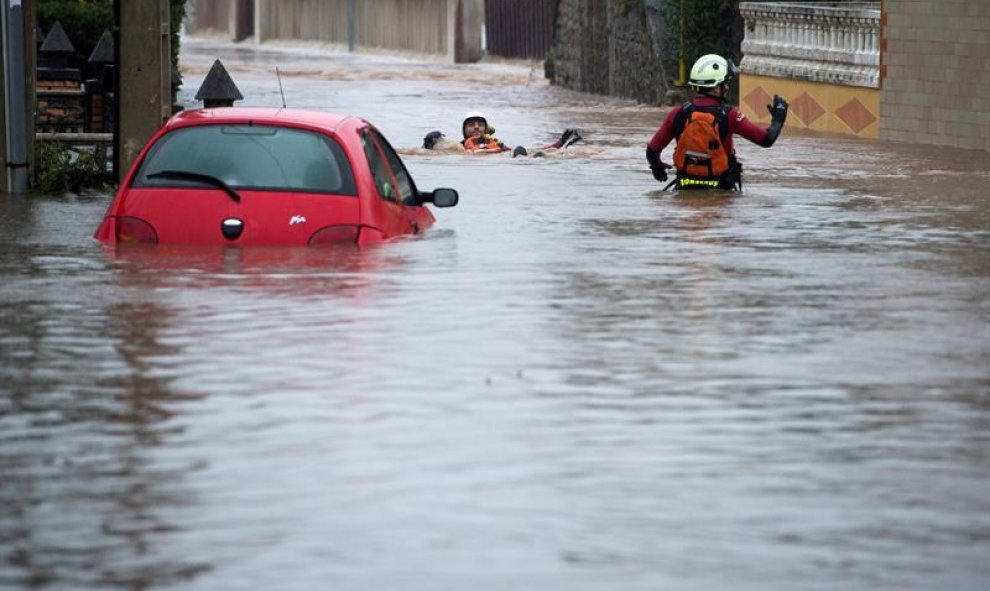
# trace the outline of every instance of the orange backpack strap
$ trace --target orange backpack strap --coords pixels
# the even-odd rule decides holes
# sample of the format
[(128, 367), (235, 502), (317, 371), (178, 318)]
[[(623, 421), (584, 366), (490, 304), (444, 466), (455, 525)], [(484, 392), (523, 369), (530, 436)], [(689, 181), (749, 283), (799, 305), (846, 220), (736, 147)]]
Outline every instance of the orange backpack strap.
[(674, 137), (676, 138), (680, 136), (691, 114), (696, 109), (692, 101), (689, 101), (682, 104), (679, 112), (675, 116), (673, 126)]
[(731, 108), (729, 105), (723, 104), (716, 108), (710, 107), (698, 107), (691, 101), (687, 101), (681, 105), (681, 109), (675, 116), (673, 124), (674, 137), (676, 138), (680, 136), (684, 128), (692, 113), (696, 111), (711, 112), (715, 117), (715, 121), (720, 138), (724, 142), (729, 135), (728, 114)]

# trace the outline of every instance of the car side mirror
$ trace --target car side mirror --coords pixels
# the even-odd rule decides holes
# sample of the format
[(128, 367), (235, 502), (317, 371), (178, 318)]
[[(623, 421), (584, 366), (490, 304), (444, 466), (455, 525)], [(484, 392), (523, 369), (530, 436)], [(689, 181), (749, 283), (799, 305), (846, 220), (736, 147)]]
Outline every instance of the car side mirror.
[(459, 198), (458, 192), (451, 188), (439, 188), (430, 193), (419, 193), (419, 199), (421, 203), (431, 203), (438, 207), (451, 207), (457, 205)]

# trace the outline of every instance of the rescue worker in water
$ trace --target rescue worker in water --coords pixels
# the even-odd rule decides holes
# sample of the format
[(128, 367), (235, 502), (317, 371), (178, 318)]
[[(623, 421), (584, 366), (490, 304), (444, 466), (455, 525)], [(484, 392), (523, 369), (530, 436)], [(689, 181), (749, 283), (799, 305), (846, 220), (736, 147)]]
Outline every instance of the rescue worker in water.
[[(495, 153), (512, 151), (513, 157), (527, 155), (528, 151), (522, 146), (518, 146), (514, 149), (510, 148), (500, 140), (494, 136), (494, 130), (483, 113), (475, 111), (467, 114), (462, 123), (462, 134), (464, 139), (460, 142), (464, 149), (474, 154)], [(576, 129), (566, 129), (556, 142), (541, 147), (532, 156), (537, 157), (542, 156), (546, 152), (551, 152), (571, 145), (583, 139)], [(424, 149), (433, 149), (444, 136), (440, 131), (432, 131), (425, 136), (423, 145)]]
[[(772, 117), (770, 127), (764, 128), (749, 121), (739, 109), (726, 103), (727, 83), (738, 74), (738, 68), (730, 61), (716, 54), (709, 54), (698, 59), (691, 69), (689, 83), (699, 93), (692, 100), (672, 109), (647, 145), (646, 156), (654, 178), (663, 183), (668, 180), (667, 169), (676, 168), (676, 176), (673, 182), (679, 188), (702, 188), (741, 189), (742, 167), (736, 156), (733, 144), (733, 135), (737, 134), (758, 145), (768, 148), (775, 143), (783, 127), (788, 110), (788, 102), (775, 94), (771, 105), (766, 105)], [(672, 166), (661, 160), (661, 153), (668, 144), (676, 139)]]
[(473, 153), (484, 152), (497, 152), (510, 151), (511, 149), (493, 135), (495, 130), (488, 123), (484, 115), (479, 112), (472, 112), (467, 114), (462, 124), (462, 132), (464, 139), (460, 142), (466, 150)]

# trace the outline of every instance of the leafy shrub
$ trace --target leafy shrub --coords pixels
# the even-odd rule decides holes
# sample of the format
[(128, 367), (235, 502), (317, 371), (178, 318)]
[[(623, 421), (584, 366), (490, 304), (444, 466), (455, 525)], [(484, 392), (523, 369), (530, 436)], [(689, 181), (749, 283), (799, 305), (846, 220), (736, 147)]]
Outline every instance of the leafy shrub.
[(48, 195), (59, 195), (69, 192), (79, 193), (82, 189), (105, 189), (110, 181), (108, 173), (101, 169), (100, 165), (92, 153), (84, 149), (71, 147), (57, 141), (41, 140), (35, 142), (35, 164), (32, 190), (36, 193)]

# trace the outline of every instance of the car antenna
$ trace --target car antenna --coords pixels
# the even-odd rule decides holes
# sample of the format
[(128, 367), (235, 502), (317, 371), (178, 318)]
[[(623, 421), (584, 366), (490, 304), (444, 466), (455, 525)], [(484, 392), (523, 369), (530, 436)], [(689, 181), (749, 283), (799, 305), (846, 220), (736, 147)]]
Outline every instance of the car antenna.
[(279, 88), (282, 100), (282, 108), (286, 108), (285, 98), (280, 75), (278, 67), (276, 65), (275, 70), (279, 85)]

